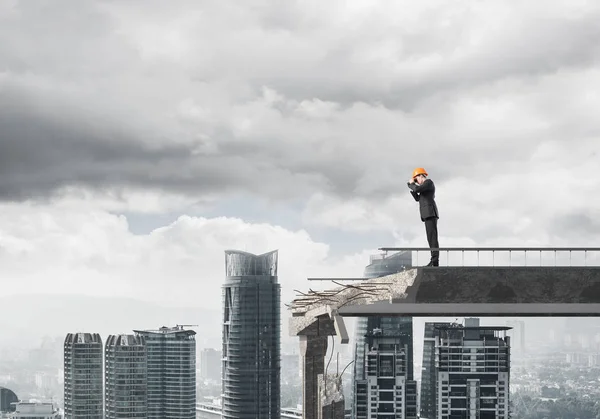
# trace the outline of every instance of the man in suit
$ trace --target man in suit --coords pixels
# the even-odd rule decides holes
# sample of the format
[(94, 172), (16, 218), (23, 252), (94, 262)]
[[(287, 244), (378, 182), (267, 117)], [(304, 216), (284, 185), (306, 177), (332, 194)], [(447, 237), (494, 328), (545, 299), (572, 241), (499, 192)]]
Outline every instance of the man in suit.
[[(428, 174), (424, 168), (416, 168), (413, 172), (413, 176), (407, 183), (411, 193), (415, 200), (419, 202), (420, 214), (421, 219), (425, 224), (428, 243), (430, 248), (439, 248), (437, 222), (439, 215), (435, 199), (435, 186), (432, 180), (428, 178)], [(431, 250), (431, 260), (427, 266), (439, 266), (439, 251)]]

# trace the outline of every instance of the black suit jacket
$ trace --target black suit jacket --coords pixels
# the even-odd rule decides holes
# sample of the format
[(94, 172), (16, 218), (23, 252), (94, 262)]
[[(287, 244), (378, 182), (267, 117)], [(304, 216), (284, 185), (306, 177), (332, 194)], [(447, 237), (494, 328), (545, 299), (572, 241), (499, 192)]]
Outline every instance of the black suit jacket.
[(421, 186), (415, 183), (406, 183), (411, 190), (411, 193), (415, 200), (419, 202), (421, 220), (423, 221), (428, 218), (434, 217), (439, 219), (439, 215), (435, 199), (435, 185), (431, 179), (426, 179)]

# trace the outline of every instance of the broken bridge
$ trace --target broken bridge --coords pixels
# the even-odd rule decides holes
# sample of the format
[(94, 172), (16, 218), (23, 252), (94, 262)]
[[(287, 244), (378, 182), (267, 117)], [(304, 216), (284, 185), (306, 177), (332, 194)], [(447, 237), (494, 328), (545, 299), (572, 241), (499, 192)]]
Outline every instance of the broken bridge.
[[(433, 267), (413, 267), (393, 274), (371, 279), (357, 278), (309, 278), (309, 280), (330, 280), (336, 286), (328, 290), (303, 292), (296, 289), (297, 297), (291, 304), (290, 335), (298, 336), (302, 358), (303, 400), (303, 419), (319, 419), (331, 399), (339, 400), (343, 395), (323, 394), (327, 389), (323, 386), (328, 337), (336, 335), (343, 345), (349, 343), (349, 336), (342, 317), (358, 317), (379, 315), (388, 316), (440, 317), (451, 316), (536, 316), (600, 316), (600, 248), (472, 248), (439, 248), (442, 257), (446, 251), (447, 266)], [(430, 252), (430, 248), (380, 248), (384, 259), (389, 251)], [(465, 254), (478, 255), (474, 266), (465, 266)], [(462, 263), (451, 265), (450, 253), (461, 256)], [(539, 254), (536, 265), (530, 265), (528, 254)], [(481, 264), (481, 254), (487, 255), (487, 264)], [(337, 408), (334, 417), (344, 418)], [(328, 380), (340, 380), (339, 375)], [(556, 257), (568, 255), (568, 259)], [(339, 384), (335, 390), (341, 392)]]

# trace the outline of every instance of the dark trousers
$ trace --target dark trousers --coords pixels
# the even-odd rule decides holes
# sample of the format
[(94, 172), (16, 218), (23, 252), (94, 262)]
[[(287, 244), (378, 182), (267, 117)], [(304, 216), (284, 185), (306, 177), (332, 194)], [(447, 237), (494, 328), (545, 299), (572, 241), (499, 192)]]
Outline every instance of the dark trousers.
[[(425, 225), (428, 243), (430, 248), (439, 248), (438, 236), (437, 223), (437, 217), (431, 217), (424, 220)], [(439, 251), (431, 251), (431, 260), (432, 264), (439, 264)]]

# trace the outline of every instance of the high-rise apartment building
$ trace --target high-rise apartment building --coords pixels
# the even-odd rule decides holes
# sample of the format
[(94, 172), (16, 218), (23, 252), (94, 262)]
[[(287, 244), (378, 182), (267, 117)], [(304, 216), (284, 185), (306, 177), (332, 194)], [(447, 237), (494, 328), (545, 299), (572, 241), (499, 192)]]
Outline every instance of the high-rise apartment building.
[(426, 322), (424, 329), (424, 337), (421, 378), (420, 399), (420, 419), (437, 419), (437, 394), (436, 385), (437, 381), (436, 358), (436, 339), (439, 335), (439, 328), (447, 327), (451, 326), (451, 323), (443, 322)]
[(510, 339), (506, 335), (507, 327), (481, 327), (477, 318), (466, 318), (464, 326), (456, 324), (439, 328), (439, 333), (436, 338), (437, 388), (437, 419), (509, 419)]
[(65, 419), (103, 419), (103, 392), (102, 343), (99, 333), (68, 333), (65, 339), (64, 346), (64, 413)]
[(200, 375), (202, 379), (217, 382), (221, 380), (222, 352), (212, 348), (204, 348), (200, 354)]
[(107, 339), (105, 347), (105, 419), (122, 419), (147, 418), (147, 360), (144, 336), (124, 335), (111, 335)]
[(408, 346), (404, 335), (394, 336), (390, 334), (384, 335), (379, 328), (367, 334), (365, 348), (365, 362), (364, 379), (355, 381), (356, 408), (355, 413), (356, 419), (368, 419), (372, 418), (383, 419), (417, 419), (417, 385), (416, 381), (408, 379)]
[(137, 336), (143, 338), (146, 346), (147, 368), (147, 419), (195, 419), (196, 395), (196, 350), (195, 331), (187, 330), (182, 326), (175, 327), (162, 327), (157, 330), (134, 331)]
[(225, 252), (226, 278), (223, 288), (223, 322), (222, 413), (224, 419), (279, 419), (280, 415), (280, 287), (277, 276), (278, 252), (274, 251), (260, 255), (254, 255), (246, 252), (230, 250)]
[[(401, 341), (400, 347), (406, 347), (405, 354), (407, 361), (407, 367), (404, 373), (407, 381), (412, 383), (414, 379), (413, 364), (413, 326), (412, 317), (399, 317), (371, 316), (357, 319), (355, 337), (352, 397), (352, 418), (357, 419), (364, 416), (366, 405), (358, 399), (364, 400), (364, 394), (359, 395), (357, 391), (357, 383), (362, 382), (367, 378), (365, 374), (366, 369), (367, 355), (366, 351), (369, 347), (367, 343), (368, 337), (378, 330), (384, 336), (388, 336)], [(371, 257), (370, 263), (365, 269), (363, 277), (368, 278), (376, 278), (403, 271), (412, 267), (412, 257), (410, 252), (403, 251), (389, 255), (376, 255)]]

